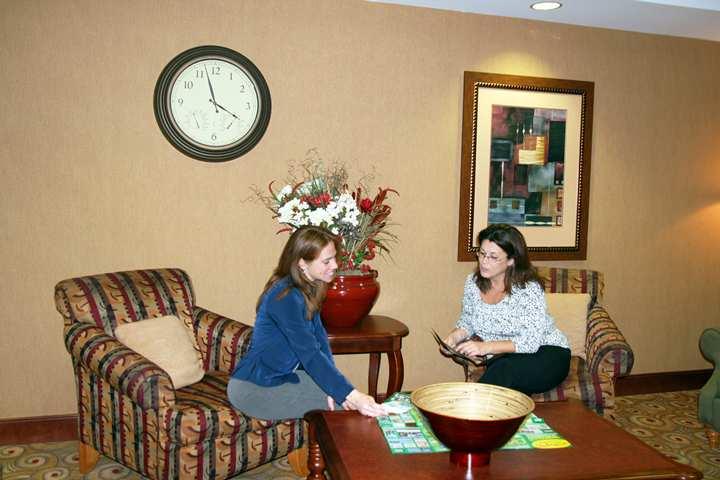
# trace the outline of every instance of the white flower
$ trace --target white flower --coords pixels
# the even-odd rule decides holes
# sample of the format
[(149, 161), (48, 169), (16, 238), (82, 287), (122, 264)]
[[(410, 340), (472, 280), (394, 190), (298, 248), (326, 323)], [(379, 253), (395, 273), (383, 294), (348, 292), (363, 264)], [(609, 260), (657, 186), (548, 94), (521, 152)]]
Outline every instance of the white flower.
[(348, 193), (343, 193), (338, 197), (337, 201), (340, 206), (344, 208), (355, 208), (356, 206), (356, 202), (354, 198)]
[(328, 215), (332, 218), (333, 222), (333, 223), (340, 218), (341, 214), (342, 214), (342, 210), (340, 206), (337, 202), (333, 200), (333, 201), (330, 202), (326, 208)]
[(323, 222), (325, 225), (329, 225), (333, 223), (333, 216), (325, 209), (319, 208), (311, 211), (307, 214), (310, 224), (316, 226), (323, 226)]
[(292, 186), (288, 184), (283, 187), (280, 191), (277, 196), (277, 201), (280, 202), (285, 198), (292, 193)]
[(330, 202), (327, 208), (328, 213), (331, 218), (331, 223), (342, 223), (349, 224), (354, 226), (358, 226), (358, 217), (360, 213), (355, 201), (351, 195), (347, 193), (343, 193), (334, 201)]
[(337, 202), (341, 215), (340, 222), (358, 226), (358, 217), (360, 213), (355, 200), (349, 193), (343, 193), (338, 198)]
[(307, 213), (309, 206), (304, 202), (297, 198), (289, 201), (279, 208), (278, 211), (279, 216), (278, 221), (280, 223), (298, 226), (304, 225), (307, 220)]
[(358, 216), (360, 213), (358, 209), (354, 207), (354, 209), (347, 211), (345, 216), (342, 221), (345, 223), (351, 224), (353, 226), (358, 226)]

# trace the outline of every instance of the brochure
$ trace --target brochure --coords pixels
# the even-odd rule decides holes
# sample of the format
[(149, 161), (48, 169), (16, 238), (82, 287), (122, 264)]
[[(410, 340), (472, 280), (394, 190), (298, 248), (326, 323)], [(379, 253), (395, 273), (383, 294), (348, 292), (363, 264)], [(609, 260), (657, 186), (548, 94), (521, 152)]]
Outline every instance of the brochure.
[[(472, 357), (464, 354), (458, 351), (449, 345), (439, 336), (435, 330), (432, 330), (432, 334), (435, 340), (439, 345), (441, 353), (446, 356), (452, 357), (460, 363), (471, 363), (476, 366), (484, 365), (488, 357), (484, 356), (476, 356)], [(457, 344), (467, 341), (476, 340), (481, 340), (476, 336), (465, 339)]]

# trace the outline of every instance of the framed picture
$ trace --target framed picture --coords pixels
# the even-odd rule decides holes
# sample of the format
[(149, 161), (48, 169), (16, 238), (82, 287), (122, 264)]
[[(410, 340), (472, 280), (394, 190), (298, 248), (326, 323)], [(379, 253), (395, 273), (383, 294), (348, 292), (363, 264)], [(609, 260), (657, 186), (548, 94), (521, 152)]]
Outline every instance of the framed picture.
[(586, 258), (588, 217), (588, 205), (594, 83), (590, 82), (472, 72), (465, 72), (464, 77), (458, 247), (458, 261), (474, 261), (478, 247), (475, 243), (478, 233), (489, 224), (506, 223), (517, 227), (524, 235), (533, 260), (582, 260)]

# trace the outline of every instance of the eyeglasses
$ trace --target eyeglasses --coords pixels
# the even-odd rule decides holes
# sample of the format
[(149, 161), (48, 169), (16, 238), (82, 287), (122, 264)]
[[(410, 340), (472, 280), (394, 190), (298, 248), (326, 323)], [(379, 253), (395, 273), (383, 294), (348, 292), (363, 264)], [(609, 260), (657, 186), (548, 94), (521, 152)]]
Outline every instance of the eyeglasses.
[(496, 264), (508, 257), (501, 258), (493, 254), (489, 254), (482, 250), (478, 250), (475, 254), (479, 262), (486, 261), (491, 264)]

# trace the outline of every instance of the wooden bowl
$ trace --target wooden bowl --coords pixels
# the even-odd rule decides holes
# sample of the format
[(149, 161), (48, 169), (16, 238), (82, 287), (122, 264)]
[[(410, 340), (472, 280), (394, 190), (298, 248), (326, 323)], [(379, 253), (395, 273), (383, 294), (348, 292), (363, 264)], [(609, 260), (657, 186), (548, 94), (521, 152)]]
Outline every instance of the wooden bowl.
[(451, 450), (450, 459), (453, 463), (469, 467), (489, 463), (491, 451), (504, 445), (516, 432), (524, 420), (534, 409), (535, 405), (532, 399), (523, 393), (507, 388), (487, 384), (459, 382), (448, 382), (428, 385), (417, 389), (411, 394), (411, 401), (426, 417), (438, 439)]

